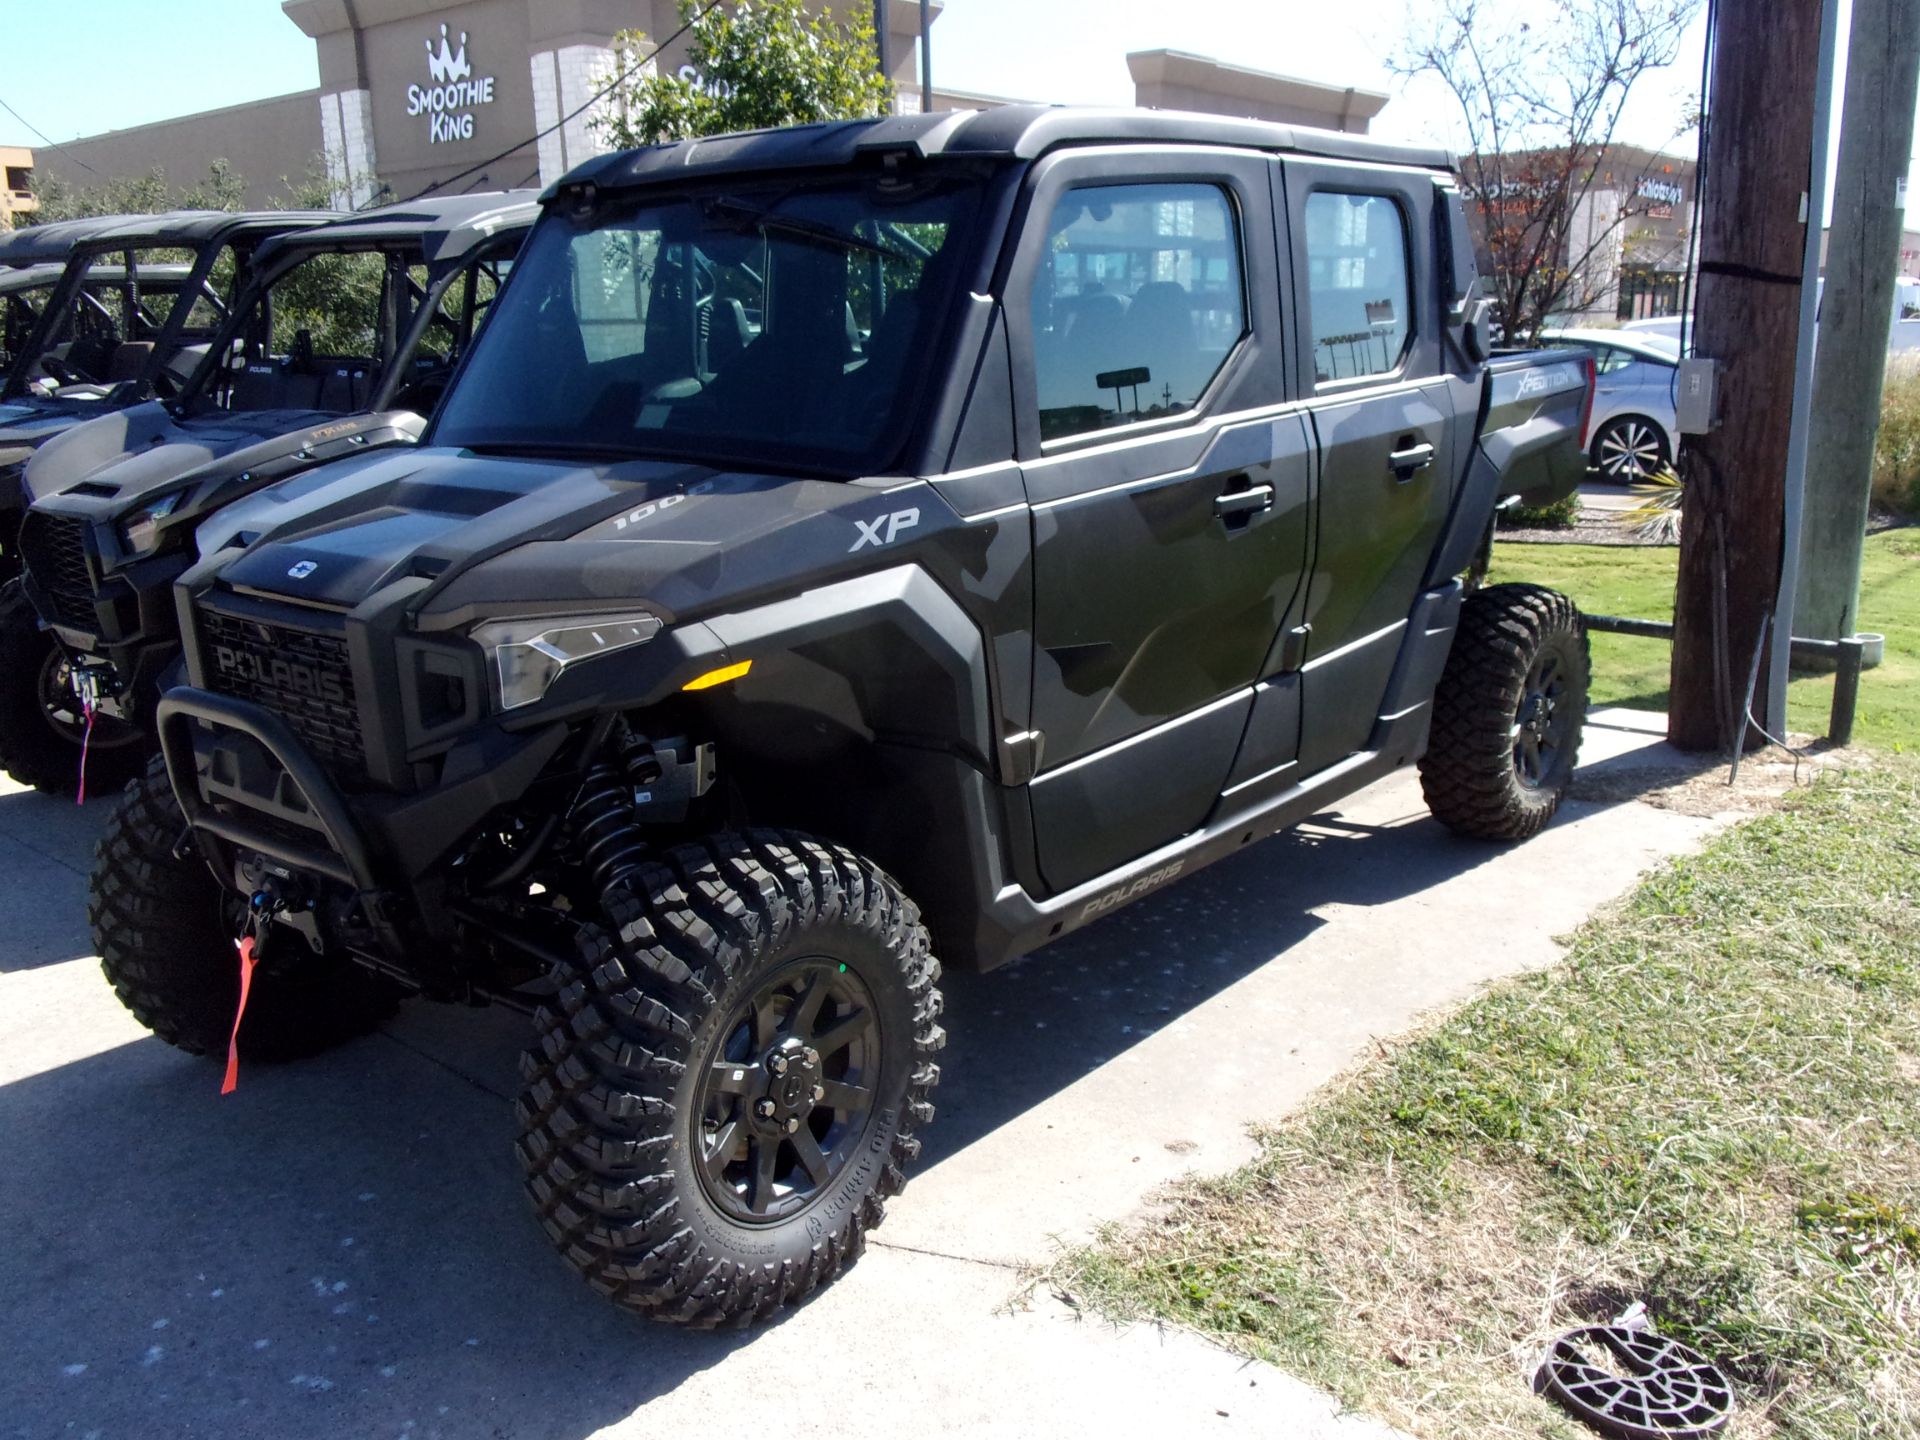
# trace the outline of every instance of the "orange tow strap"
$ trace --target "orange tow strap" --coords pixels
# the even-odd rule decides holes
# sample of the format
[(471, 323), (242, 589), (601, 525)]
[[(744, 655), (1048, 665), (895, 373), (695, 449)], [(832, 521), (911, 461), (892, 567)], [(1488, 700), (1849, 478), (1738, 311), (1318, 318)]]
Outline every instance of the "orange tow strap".
[(249, 933), (236, 941), (240, 966), (240, 982), (239, 997), (231, 1035), (225, 1077), (220, 1093), (225, 1095), (233, 1092), (237, 1086), (239, 1060), (238, 1051), (238, 1036), (250, 993), (251, 980), (256, 961), (255, 938)]

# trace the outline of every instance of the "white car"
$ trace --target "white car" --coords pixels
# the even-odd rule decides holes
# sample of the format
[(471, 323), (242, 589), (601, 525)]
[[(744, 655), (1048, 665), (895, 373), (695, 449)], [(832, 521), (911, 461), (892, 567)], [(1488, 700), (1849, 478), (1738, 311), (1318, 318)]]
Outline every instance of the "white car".
[(1623, 484), (1642, 483), (1670, 465), (1676, 452), (1674, 388), (1677, 363), (1677, 340), (1623, 329), (1549, 329), (1542, 336), (1543, 344), (1580, 348), (1593, 355), (1596, 375), (1589, 434), (1589, 463), (1600, 479)]

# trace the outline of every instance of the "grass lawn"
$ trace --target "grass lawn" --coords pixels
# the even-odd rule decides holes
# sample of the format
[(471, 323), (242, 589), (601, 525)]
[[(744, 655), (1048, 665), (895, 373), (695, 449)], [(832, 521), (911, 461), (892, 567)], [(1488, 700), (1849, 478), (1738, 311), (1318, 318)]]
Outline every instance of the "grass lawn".
[[(1862, 624), (1887, 636), (1886, 662), (1863, 675), (1855, 731), (1855, 743), (1898, 748), (1920, 746), (1920, 527), (1883, 532), (1867, 539), (1863, 569)], [(1585, 611), (1648, 619), (1671, 619), (1678, 553), (1676, 549), (1518, 543), (1496, 541), (1492, 580), (1529, 580), (1565, 591)], [(1593, 635), (1594, 703), (1661, 710), (1667, 709), (1670, 648), (1665, 642), (1612, 635)], [(1789, 683), (1789, 714), (1794, 730), (1818, 736), (1826, 733), (1832, 686), (1831, 676), (1809, 676)]]
[[(1532, 1369), (1550, 1335), (1645, 1300), (1660, 1330), (1704, 1349), (1735, 1377), (1740, 1409), (1729, 1436), (1829, 1440), (1920, 1435), (1920, 843), (1914, 837), (1920, 762), (1888, 755), (1795, 793), (1783, 809), (1721, 834), (1699, 855), (1665, 863), (1631, 897), (1579, 930), (1561, 967), (1505, 984), (1384, 1057), (1293, 1121), (1261, 1135), (1260, 1158), (1232, 1176), (1187, 1184), (1156, 1223), (1065, 1258), (1054, 1283), (1109, 1315), (1158, 1317), (1197, 1328), (1332, 1389), (1349, 1403), (1433, 1437), (1588, 1436), (1528, 1389)], [(1632, 583), (1584, 556), (1538, 548), (1523, 568), (1570, 584), (1587, 602), (1631, 611)]]

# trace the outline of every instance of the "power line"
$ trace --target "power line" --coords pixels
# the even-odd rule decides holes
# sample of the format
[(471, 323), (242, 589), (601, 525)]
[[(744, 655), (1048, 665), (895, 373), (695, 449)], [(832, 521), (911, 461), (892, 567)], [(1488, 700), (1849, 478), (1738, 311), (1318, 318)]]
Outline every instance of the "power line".
[(502, 161), (560, 129), (613, 91), (630, 76), (643, 68), (720, 4), (723, 0), (707, 0), (677, 28), (644, 55), (629, 65), (575, 109), (530, 137), (443, 180), (432, 183), (398, 203), (411, 203)]
[[(39, 138), (42, 142), (57, 152), (67, 154), (63, 146), (54, 141), (1, 98), (0, 107)], [(76, 156), (67, 155), (75, 165), (98, 177), (101, 173)]]

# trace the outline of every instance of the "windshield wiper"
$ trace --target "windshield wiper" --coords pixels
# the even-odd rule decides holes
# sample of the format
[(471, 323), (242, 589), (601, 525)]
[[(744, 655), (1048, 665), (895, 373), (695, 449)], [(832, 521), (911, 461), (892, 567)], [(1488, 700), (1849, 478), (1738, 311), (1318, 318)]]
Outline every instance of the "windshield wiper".
[(761, 207), (730, 197), (714, 197), (703, 202), (703, 213), (709, 221), (777, 231), (803, 241), (837, 249), (855, 249), (883, 257), (914, 263), (921, 259), (906, 251), (879, 243), (854, 233), (842, 231), (820, 222), (774, 214), (771, 206)]

